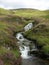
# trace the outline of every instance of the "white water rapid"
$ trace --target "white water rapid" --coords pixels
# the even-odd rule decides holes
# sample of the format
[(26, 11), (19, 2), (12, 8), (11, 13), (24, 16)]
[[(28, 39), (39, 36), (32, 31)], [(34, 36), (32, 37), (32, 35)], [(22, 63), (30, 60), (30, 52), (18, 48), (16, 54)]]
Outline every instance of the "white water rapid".
[[(24, 45), (22, 44), (24, 40), (25, 42), (25, 39), (21, 33), (18, 33), (16, 36), (16, 38), (21, 42), (17, 43), (19, 44), (19, 47), (21, 55), (22, 58), (25, 59), (31, 58), (31, 56), (29, 54), (30, 49), (29, 46)], [(21, 38), (21, 39), (20, 40), (20, 38)]]
[(19, 47), (21, 55), (22, 58), (25, 59), (31, 58), (30, 54), (29, 56), (29, 50), (30, 52), (29, 46), (25, 46), (23, 47)]

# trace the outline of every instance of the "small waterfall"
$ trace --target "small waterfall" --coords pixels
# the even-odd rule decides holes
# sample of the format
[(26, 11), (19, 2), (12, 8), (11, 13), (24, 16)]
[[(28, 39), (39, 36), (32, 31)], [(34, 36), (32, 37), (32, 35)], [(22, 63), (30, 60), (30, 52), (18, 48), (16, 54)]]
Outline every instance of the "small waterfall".
[(30, 51), (29, 46), (25, 46), (21, 47), (20, 45), (19, 49), (20, 49), (21, 56), (24, 60), (25, 59), (31, 58), (31, 56), (29, 56), (28, 52)]
[[(16, 37), (19, 41), (18, 45), (19, 43), (19, 47), (21, 55), (22, 58), (27, 59), (31, 57), (28, 53), (29, 53), (30, 49), (29, 46), (25, 46), (28, 44), (24, 45), (21, 43), (26, 43), (25, 42), (25, 40), (27, 44), (27, 42), (23, 36), (21, 33), (18, 33), (16, 36)], [(24, 41), (24, 42), (23, 42), (23, 41)]]
[(16, 36), (16, 37), (19, 41), (23, 41), (24, 39), (23, 35), (20, 33), (19, 32)]

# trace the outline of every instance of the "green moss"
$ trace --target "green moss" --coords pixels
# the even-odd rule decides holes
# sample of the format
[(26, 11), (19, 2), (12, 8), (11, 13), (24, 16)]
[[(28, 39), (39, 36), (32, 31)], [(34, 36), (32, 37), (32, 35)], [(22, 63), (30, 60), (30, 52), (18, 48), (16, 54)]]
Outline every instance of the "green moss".
[(47, 54), (49, 54), (49, 45), (45, 45), (43, 48), (43, 52)]

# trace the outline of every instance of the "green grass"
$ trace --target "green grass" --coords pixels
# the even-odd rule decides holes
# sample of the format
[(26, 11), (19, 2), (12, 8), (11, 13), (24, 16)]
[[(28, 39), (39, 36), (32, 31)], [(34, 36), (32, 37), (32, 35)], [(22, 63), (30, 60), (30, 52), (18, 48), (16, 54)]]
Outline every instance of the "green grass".
[(43, 51), (46, 55), (46, 53), (49, 54), (49, 45), (45, 45), (43, 48)]
[(45, 16), (46, 14), (46, 13), (42, 11), (36, 10), (31, 10), (27, 9), (25, 10), (21, 9), (23, 10), (17, 10), (13, 11), (15, 15), (25, 17), (30, 17), (28, 18), (32, 17), (36, 16), (34, 17)]
[[(14, 36), (15, 31), (16, 33), (24, 29), (23, 28), (23, 27), (30, 22), (34, 22), (34, 27), (30, 30), (24, 33), (24, 34), (26, 37), (31, 39), (31, 40), (35, 39), (36, 40), (38, 45), (44, 45), (42, 48), (43, 52), (45, 53), (49, 53), (49, 10), (43, 11), (41, 11), (33, 9), (34, 10), (30, 9), (23, 9), (11, 10), (7, 10), (0, 8), (0, 47), (1, 45), (0, 50), (0, 55), (4, 54), (7, 55), (4, 53), (8, 52), (12, 53), (14, 56), (15, 58), (16, 56), (16, 58), (20, 56), (19, 51), (17, 48), (17, 41), (15, 37)], [(5, 48), (7, 45), (12, 48), (10, 51), (9, 51)], [(6, 61), (4, 65), (9, 65), (11, 64), (8, 64)], [(44, 25), (43, 27), (39, 27), (43, 25)], [(16, 47), (16, 51), (15, 49)]]
[(11, 12), (8, 10), (6, 10), (2, 8), (0, 8), (0, 15), (7, 15), (8, 13), (8, 16)]
[(7, 52), (9, 51), (4, 47), (1, 47), (0, 45), (0, 55), (5, 54)]
[[(42, 27), (41, 29), (40, 27), (35, 27), (34, 29), (27, 31), (24, 33), (24, 36), (26, 36), (28, 38), (31, 39), (32, 41), (33, 39), (36, 40), (37, 43), (37, 45), (41, 46), (42, 44), (43, 48), (41, 48), (43, 51), (45, 51), (45, 53), (49, 53), (49, 50), (47, 49), (47, 47), (44, 46), (48, 46), (49, 49), (49, 27), (47, 27), (48, 25), (47, 24), (44, 24), (44, 25), (47, 25), (47, 26), (44, 27), (44, 28)], [(40, 26), (40, 25), (39, 25)], [(44, 49), (43, 48), (44, 48)], [(46, 49), (46, 50), (45, 49)], [(47, 50), (47, 51), (46, 50)]]
[(13, 53), (15, 57), (19, 57), (19, 50), (11, 50), (11, 53)]
[[(14, 49), (8, 50), (6, 47), (0, 46), (0, 54), (1, 58), (0, 59), (2, 59), (4, 63), (4, 65), (11, 65), (10, 62), (14, 63), (13, 62), (13, 60), (16, 60), (20, 55), (19, 56), (19, 51), (16, 49)], [(7, 55), (8, 53), (8, 57)]]

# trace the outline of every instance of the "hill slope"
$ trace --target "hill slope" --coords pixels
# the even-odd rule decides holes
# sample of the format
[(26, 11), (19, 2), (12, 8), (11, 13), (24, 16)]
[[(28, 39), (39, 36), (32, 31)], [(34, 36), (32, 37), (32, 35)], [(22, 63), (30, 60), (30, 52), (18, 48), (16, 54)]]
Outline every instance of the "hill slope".
[[(25, 36), (30, 39), (33, 40), (33, 39), (37, 41), (37, 45), (41, 46), (42, 44), (42, 46), (41, 50), (45, 53), (49, 54), (49, 10), (45, 11), (41, 11), (33, 9), (34, 10), (30, 9), (24, 9), (10, 10), (0, 9), (0, 57), (1, 55), (0, 59), (0, 63), (1, 61), (4, 65), (12, 65), (12, 63), (10, 64), (11, 60), (13, 62), (12, 59), (13, 59), (15, 63), (17, 57), (19, 57), (19, 53), (17, 45), (17, 42), (15, 36), (14, 37), (15, 33), (16, 33), (20, 31), (23, 31), (23, 27), (30, 22), (32, 22), (34, 26), (32, 29), (24, 33), (24, 37)], [(7, 53), (9, 57), (10, 55), (12, 58), (10, 61), (10, 58), (8, 58), (9, 60), (8, 59), (6, 63), (7, 55)], [(7, 49), (11, 48), (10, 49), (10, 50)], [(17, 49), (17, 53), (16, 51)], [(4, 56), (5, 54), (5, 58)], [(4, 51), (1, 51), (2, 50)]]

